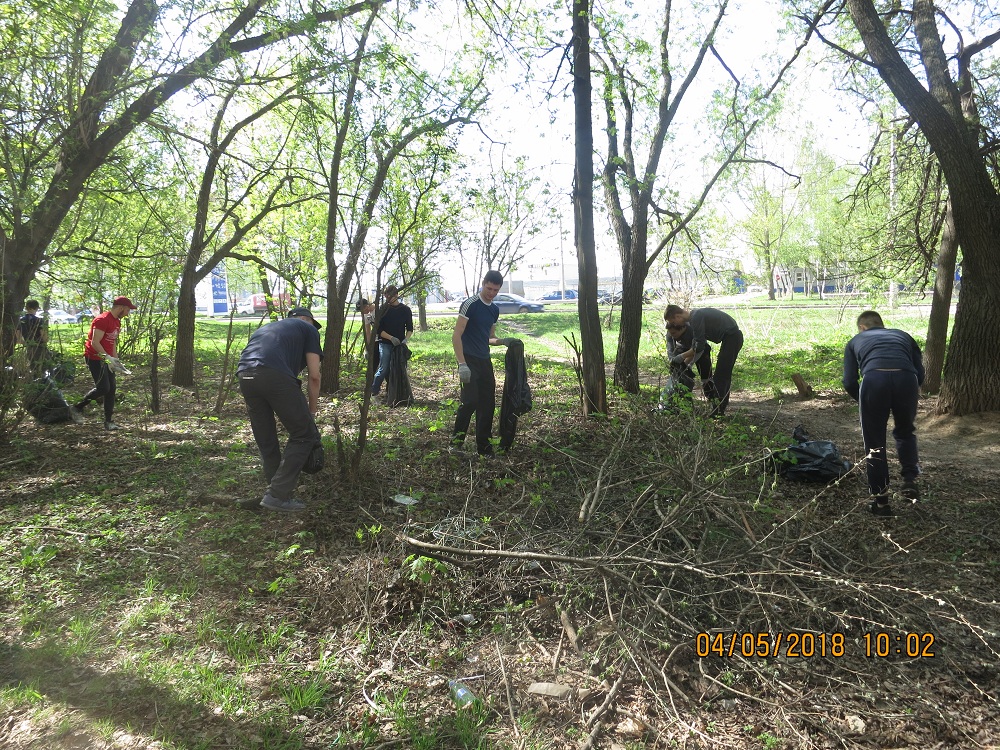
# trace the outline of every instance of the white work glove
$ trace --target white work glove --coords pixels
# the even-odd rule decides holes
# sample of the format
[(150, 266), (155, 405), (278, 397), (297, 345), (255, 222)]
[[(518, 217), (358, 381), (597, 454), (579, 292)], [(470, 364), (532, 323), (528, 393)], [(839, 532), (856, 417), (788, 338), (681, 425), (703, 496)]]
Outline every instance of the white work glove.
[(109, 368), (114, 372), (118, 374), (131, 374), (130, 371), (125, 368), (117, 357), (108, 356), (107, 361)]
[(400, 339), (394, 336), (390, 336), (390, 340), (394, 347), (395, 346), (399, 346), (401, 342)]
[(472, 372), (468, 365), (465, 363), (459, 363), (458, 369), (459, 371), (459, 377), (461, 382), (467, 384), (471, 382)]

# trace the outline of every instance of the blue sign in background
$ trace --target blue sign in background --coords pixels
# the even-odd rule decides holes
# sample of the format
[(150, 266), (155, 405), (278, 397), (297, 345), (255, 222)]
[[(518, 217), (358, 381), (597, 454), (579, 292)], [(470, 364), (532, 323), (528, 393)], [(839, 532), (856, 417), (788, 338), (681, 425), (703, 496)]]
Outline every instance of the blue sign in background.
[(228, 295), (228, 288), (225, 267), (221, 264), (211, 271), (211, 280), (213, 304), (213, 314), (226, 314), (229, 312)]

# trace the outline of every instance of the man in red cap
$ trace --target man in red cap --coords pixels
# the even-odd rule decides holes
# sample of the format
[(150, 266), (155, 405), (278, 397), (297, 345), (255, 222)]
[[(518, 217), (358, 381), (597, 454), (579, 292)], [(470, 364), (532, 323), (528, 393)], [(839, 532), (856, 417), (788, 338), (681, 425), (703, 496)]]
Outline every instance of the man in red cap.
[(116, 392), (116, 374), (127, 373), (117, 356), (117, 341), (121, 327), (121, 319), (137, 308), (128, 297), (120, 296), (115, 298), (110, 310), (93, 318), (85, 348), (85, 358), (96, 386), (78, 403), (71, 410), (76, 421), (82, 421), (82, 411), (90, 402), (103, 397), (104, 417), (104, 430), (112, 431), (120, 429), (112, 419)]

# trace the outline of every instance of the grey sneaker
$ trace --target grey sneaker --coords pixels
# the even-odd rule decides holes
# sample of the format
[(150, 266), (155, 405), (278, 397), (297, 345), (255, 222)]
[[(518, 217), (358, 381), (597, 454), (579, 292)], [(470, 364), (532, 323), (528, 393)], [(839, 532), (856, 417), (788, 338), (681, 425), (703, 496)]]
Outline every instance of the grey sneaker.
[(79, 424), (83, 424), (85, 420), (84, 419), (82, 410), (75, 406), (70, 406), (68, 409), (70, 418), (74, 423)]
[(267, 492), (260, 504), (263, 507), (271, 510), (285, 512), (296, 512), (306, 510), (306, 505), (302, 502), (294, 499), (282, 500), (275, 498)]
[(900, 494), (914, 503), (918, 502), (920, 499), (920, 491), (916, 479), (905, 479), (902, 483)]
[(116, 431), (120, 429), (116, 423), (112, 421), (108, 421), (104, 423), (104, 429), (107, 431)]

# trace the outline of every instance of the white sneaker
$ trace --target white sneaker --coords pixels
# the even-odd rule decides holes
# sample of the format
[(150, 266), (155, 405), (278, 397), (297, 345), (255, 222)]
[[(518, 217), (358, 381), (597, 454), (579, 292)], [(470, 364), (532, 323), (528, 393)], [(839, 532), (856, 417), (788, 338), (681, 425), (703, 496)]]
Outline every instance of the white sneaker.
[(83, 414), (81, 410), (75, 406), (71, 406), (67, 409), (69, 410), (69, 415), (72, 421), (77, 424), (83, 424), (85, 420), (84, 419)]

